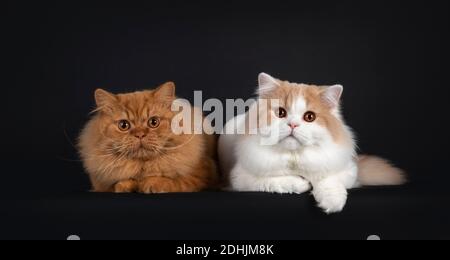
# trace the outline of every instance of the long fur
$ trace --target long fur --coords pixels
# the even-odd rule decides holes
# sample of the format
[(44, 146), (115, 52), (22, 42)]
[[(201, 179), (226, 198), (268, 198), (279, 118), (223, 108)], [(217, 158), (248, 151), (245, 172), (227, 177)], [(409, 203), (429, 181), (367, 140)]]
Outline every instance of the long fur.
[[(79, 151), (85, 168), (92, 182), (93, 192), (115, 192), (120, 193), (129, 192), (152, 193), (185, 192), (195, 192), (210, 188), (216, 185), (218, 178), (215, 161), (216, 141), (215, 136), (204, 134), (189, 134), (175, 135), (171, 128), (171, 121), (175, 115), (171, 110), (171, 105), (175, 98), (175, 84), (168, 82), (157, 89), (132, 93), (115, 95), (102, 90), (96, 90), (96, 96), (97, 108), (92, 118), (83, 129), (79, 139)], [(128, 131), (121, 131), (118, 127), (119, 120), (128, 120), (132, 126)], [(160, 125), (154, 129), (148, 125), (149, 120), (155, 116), (160, 119)], [(200, 109), (192, 109), (193, 113), (202, 116)], [(137, 136), (144, 136), (141, 141)]]
[[(265, 124), (257, 124), (257, 135), (248, 130), (252, 109), (245, 114), (239, 115), (226, 124), (224, 132), (219, 141), (219, 156), (223, 173), (229, 177), (230, 190), (300, 194), (311, 190), (319, 206), (327, 213), (340, 212), (345, 207), (348, 195), (346, 190), (364, 185), (398, 185), (406, 182), (402, 171), (392, 166), (384, 160), (377, 157), (357, 156), (355, 140), (351, 129), (346, 125), (341, 113), (340, 101), (343, 89), (342, 85), (328, 86), (318, 86), (292, 83), (276, 79), (264, 73), (260, 75), (257, 106), (265, 100), (278, 100), (278, 107), (256, 108), (258, 118), (268, 118)], [(275, 142), (269, 144), (263, 142), (267, 133), (272, 133)], [(304, 116), (312, 111), (316, 116), (312, 122), (307, 121)], [(287, 112), (285, 117), (279, 117), (279, 107)], [(235, 133), (247, 133), (241, 135)]]
[(359, 183), (363, 186), (378, 186), (401, 185), (406, 182), (406, 176), (402, 170), (394, 166), (384, 159), (374, 156), (360, 155), (358, 158), (358, 179)]

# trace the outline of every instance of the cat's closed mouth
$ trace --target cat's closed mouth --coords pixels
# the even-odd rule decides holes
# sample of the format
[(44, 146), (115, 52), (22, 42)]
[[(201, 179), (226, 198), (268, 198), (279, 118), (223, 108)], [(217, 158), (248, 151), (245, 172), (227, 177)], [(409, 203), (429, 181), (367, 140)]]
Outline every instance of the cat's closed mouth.
[(293, 140), (294, 142), (294, 140), (298, 142), (299, 143), (301, 143), (300, 140), (296, 139), (298, 138), (292, 133), (290, 135), (280, 140), (283, 141), (288, 141)]

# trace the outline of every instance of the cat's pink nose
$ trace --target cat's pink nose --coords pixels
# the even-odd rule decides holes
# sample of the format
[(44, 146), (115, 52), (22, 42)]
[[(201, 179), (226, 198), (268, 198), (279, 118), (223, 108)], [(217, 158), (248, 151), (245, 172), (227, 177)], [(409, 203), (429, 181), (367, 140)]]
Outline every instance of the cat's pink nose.
[(294, 129), (298, 127), (299, 127), (299, 125), (294, 123), (289, 123), (288, 125), (292, 128), (290, 129)]
[(142, 132), (137, 132), (139, 133), (135, 133), (135, 137), (139, 139), (142, 139), (146, 137), (146, 133)]

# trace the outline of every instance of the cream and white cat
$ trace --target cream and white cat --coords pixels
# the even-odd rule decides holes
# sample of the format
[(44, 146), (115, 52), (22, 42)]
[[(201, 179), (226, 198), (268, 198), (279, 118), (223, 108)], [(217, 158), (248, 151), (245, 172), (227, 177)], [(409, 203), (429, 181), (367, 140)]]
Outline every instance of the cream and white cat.
[[(366, 185), (399, 185), (405, 183), (405, 178), (401, 170), (394, 167), (381, 158), (370, 156), (357, 156), (353, 133), (341, 117), (340, 104), (343, 87), (339, 85), (324, 87), (292, 83), (278, 80), (262, 72), (259, 77), (259, 97), (253, 108), (257, 106), (257, 118), (267, 118), (265, 125), (258, 122), (256, 135), (251, 133), (250, 112), (238, 116), (228, 122), (219, 141), (219, 156), (223, 173), (228, 174), (232, 191), (243, 191), (300, 194), (311, 190), (319, 206), (328, 214), (342, 211), (346, 204), (349, 189)], [(278, 106), (273, 105), (259, 106), (263, 100), (277, 100)], [(275, 138), (275, 142), (269, 146), (265, 140), (269, 134)], [(236, 134), (241, 132), (246, 134)]]

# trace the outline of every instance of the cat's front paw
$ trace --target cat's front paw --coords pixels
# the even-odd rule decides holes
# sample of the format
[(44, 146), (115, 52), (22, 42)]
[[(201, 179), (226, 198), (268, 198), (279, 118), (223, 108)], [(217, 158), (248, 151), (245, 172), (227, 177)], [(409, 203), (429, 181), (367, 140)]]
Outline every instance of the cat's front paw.
[(288, 194), (303, 194), (311, 189), (311, 185), (304, 179), (300, 177), (294, 176), (286, 176), (282, 177), (271, 178), (264, 186), (265, 191), (273, 193)]
[(323, 209), (326, 214), (330, 214), (337, 213), (341, 212), (344, 208), (346, 204), (347, 198), (346, 196), (331, 196), (325, 198), (318, 202), (318, 206), (322, 209)]
[(136, 192), (137, 190), (138, 185), (136, 181), (131, 179), (129, 180), (121, 181), (115, 184), (114, 187), (114, 192), (117, 193), (129, 193)]
[(149, 194), (159, 194), (166, 193), (175, 192), (176, 188), (176, 182), (175, 184), (173, 180), (167, 178), (161, 177), (148, 177), (140, 182), (139, 185), (139, 189), (138, 189), (140, 193)]
[(324, 210), (325, 213), (330, 214), (341, 212), (344, 208), (346, 204), (347, 200), (347, 193), (346, 189), (342, 188), (338, 188), (332, 189), (334, 188), (323, 189), (320, 188), (313, 191), (314, 198), (315, 197), (319, 207)]

